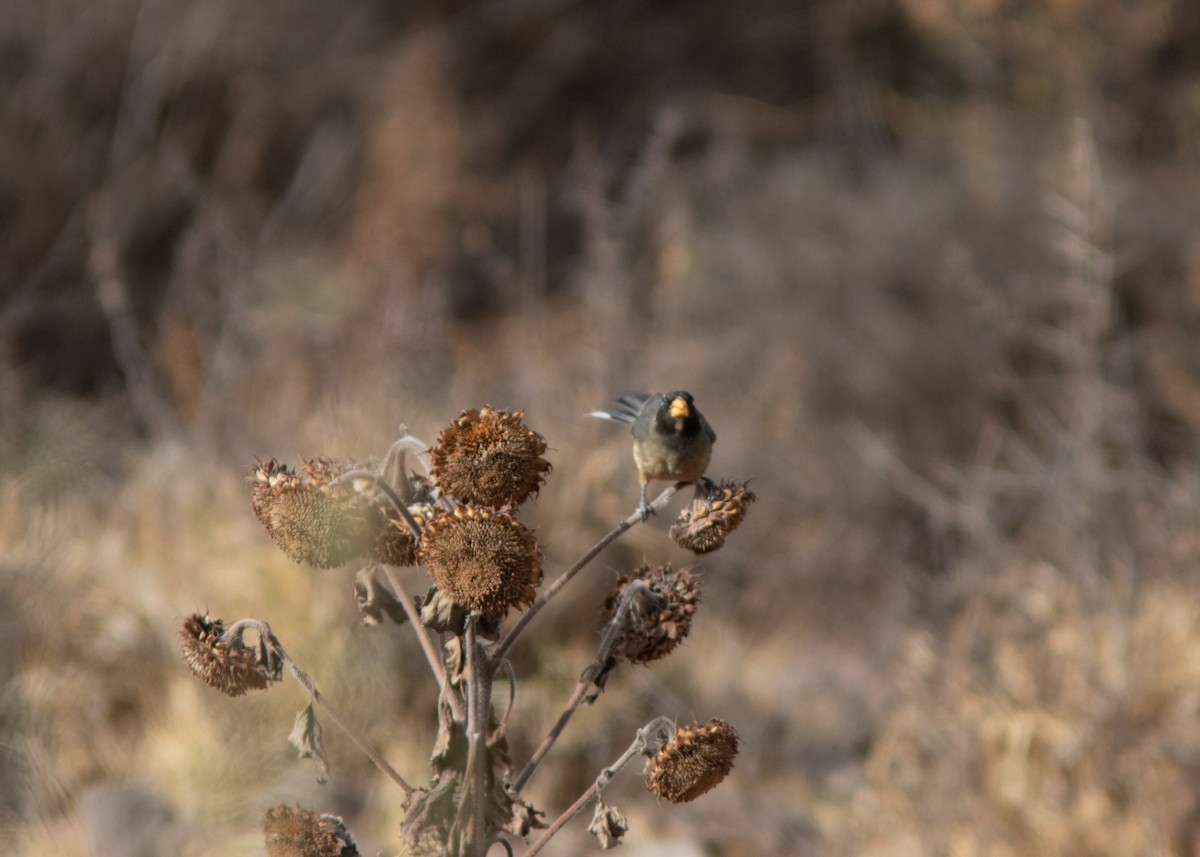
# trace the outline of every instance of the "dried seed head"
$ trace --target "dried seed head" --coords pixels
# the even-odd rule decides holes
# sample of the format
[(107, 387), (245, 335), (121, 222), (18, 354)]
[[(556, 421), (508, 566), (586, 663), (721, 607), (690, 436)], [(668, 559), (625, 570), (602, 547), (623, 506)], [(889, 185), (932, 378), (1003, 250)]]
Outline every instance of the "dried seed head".
[(682, 510), (677, 521), (669, 530), (670, 536), (682, 547), (698, 555), (709, 553), (722, 547), (726, 538), (744, 519), (747, 506), (756, 500), (755, 494), (747, 489), (746, 484), (732, 481), (723, 481), (719, 484), (709, 484), (703, 494)]
[(669, 564), (657, 566), (647, 564), (635, 569), (632, 575), (618, 577), (616, 590), (606, 601), (605, 606), (610, 616), (615, 611), (622, 595), (632, 580), (641, 579), (655, 597), (635, 606), (629, 618), (619, 652), (620, 656), (632, 663), (648, 663), (666, 656), (686, 639), (699, 599), (698, 579), (685, 568), (674, 572)]
[(225, 639), (225, 628), (221, 620), (193, 613), (184, 620), (179, 632), (179, 643), (181, 651), (192, 672), (206, 684), (232, 697), (240, 696), (251, 690), (265, 689), (271, 681), (277, 681), (280, 677), (279, 664), (267, 665), (256, 652), (245, 645), (239, 637)]
[[(389, 505), (383, 508), (384, 521), (375, 545), (373, 558), (376, 562), (396, 566), (412, 566), (417, 564), (417, 538), (412, 532), (407, 522), (396, 509)], [(426, 504), (408, 505), (408, 510), (418, 525), (422, 529), (434, 513), (433, 507)]]
[(269, 857), (350, 857), (359, 853), (340, 819), (335, 816), (321, 816), (314, 812), (297, 807), (277, 806), (265, 811), (262, 820), (265, 847)]
[(302, 472), (297, 473), (272, 460), (257, 466), (251, 480), (254, 512), (268, 533), (285, 553), (296, 562), (324, 568), (339, 566), (365, 555), (371, 551), (383, 522), (382, 505), (374, 491), (359, 492), (353, 484), (333, 484), (334, 480), (352, 467), (324, 458), (308, 460)]
[(662, 747), (649, 763), (645, 775), (647, 789), (658, 797), (677, 803), (689, 802), (711, 790), (724, 779), (732, 768), (738, 747), (738, 736), (733, 726), (713, 717), (706, 726), (679, 727), (673, 740)]
[(542, 581), (541, 553), (533, 534), (513, 515), (469, 506), (438, 514), (426, 526), (418, 556), (442, 592), (454, 602), (471, 611), (504, 615), (510, 607), (531, 603), (535, 596), (534, 588)]
[(463, 502), (495, 508), (518, 505), (539, 489), (552, 465), (540, 456), (548, 449), (542, 436), (523, 425), (523, 411), (510, 412), (485, 406), (482, 410), (466, 410), (440, 434), (432, 453), (431, 474), (443, 492)]

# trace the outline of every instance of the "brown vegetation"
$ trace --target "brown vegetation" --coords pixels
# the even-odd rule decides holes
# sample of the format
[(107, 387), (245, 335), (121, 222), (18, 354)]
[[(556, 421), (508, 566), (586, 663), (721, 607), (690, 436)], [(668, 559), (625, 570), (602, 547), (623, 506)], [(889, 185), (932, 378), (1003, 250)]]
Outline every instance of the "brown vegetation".
[[(659, 519), (604, 555), (585, 588), (538, 620), (558, 645), (511, 653), (527, 690), (512, 721), (543, 727), (508, 736), (514, 758), (526, 759), (600, 633), (587, 623), (620, 573), (668, 549), (703, 571), (704, 600), (686, 644), (668, 660), (623, 675), (553, 751), (562, 764), (545, 795), (578, 794), (638, 724), (665, 709), (682, 724), (713, 713), (738, 726), (739, 763), (718, 791), (668, 813), (630, 798), (640, 783), (615, 780), (605, 796), (630, 818), (627, 849), (675, 839), (716, 854), (991, 855), (1195, 854), (1200, 846), (1199, 358), (1193, 346), (1200, 320), (1200, 14), (1191, 2), (862, 0), (371, 3), (5, 1), (0, 36), (0, 780), (0, 850), (16, 855), (256, 853), (263, 805), (320, 802), (353, 828), (364, 853), (398, 850), (399, 800), (373, 768), (331, 734), (332, 781), (319, 788), (278, 732), (298, 700), (281, 691), (232, 701), (199, 687), (177, 664), (176, 629), (190, 615), (263, 616), (397, 766), (427, 759), (434, 703), (413, 641), (358, 627), (350, 578), (296, 567), (260, 531), (245, 492), (245, 463), (259, 455), (365, 454), (388, 446), (400, 421), (427, 436), (468, 403), (523, 410), (547, 440), (553, 472), (530, 513), (563, 544), (588, 544), (631, 510), (636, 488), (626, 435), (580, 416), (625, 389), (690, 389), (717, 431), (713, 476), (750, 476), (759, 502), (725, 550), (699, 559), (671, 545)], [(135, 843), (112, 818), (155, 819)], [(563, 832), (559, 854), (591, 849)], [(547, 570), (573, 558), (547, 552)]]

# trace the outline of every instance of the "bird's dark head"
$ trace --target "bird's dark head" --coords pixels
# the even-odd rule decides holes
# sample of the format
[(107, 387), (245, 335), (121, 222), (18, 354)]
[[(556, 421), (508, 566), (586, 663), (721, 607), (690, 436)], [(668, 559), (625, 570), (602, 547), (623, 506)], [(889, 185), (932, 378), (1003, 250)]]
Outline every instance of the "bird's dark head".
[(699, 419), (691, 394), (685, 391), (671, 391), (663, 395), (663, 401), (658, 414), (659, 423), (668, 430), (678, 434), (690, 434), (699, 430)]

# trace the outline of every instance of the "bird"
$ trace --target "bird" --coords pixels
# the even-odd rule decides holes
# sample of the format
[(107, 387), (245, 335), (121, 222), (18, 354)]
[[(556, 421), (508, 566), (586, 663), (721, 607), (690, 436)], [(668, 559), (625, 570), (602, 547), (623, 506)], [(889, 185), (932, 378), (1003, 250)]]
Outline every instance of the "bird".
[(712, 445), (717, 439), (714, 431), (694, 404), (693, 396), (685, 391), (677, 390), (665, 393), (625, 393), (616, 398), (617, 407), (590, 411), (587, 416), (631, 424), (634, 439), (633, 454), (640, 481), (640, 499), (638, 510), (644, 523), (653, 511), (647, 500), (647, 484), (653, 479), (700, 485), (710, 460)]

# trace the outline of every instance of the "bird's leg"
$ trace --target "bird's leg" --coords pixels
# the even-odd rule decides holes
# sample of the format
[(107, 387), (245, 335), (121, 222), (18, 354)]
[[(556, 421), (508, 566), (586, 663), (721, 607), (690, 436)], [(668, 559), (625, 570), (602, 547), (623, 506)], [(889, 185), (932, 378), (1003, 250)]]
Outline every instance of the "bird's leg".
[(641, 517), (641, 521), (645, 523), (650, 515), (654, 513), (647, 499), (647, 495), (648, 481), (642, 480), (640, 490), (640, 500), (638, 510)]

